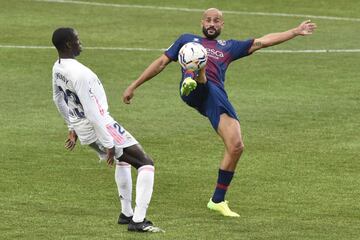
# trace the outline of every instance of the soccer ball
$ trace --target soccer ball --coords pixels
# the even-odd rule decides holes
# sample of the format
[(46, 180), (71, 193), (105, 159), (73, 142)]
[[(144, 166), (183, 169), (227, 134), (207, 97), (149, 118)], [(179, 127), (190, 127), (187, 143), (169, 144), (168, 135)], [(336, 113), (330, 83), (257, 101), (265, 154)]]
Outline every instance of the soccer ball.
[(178, 60), (183, 69), (196, 71), (201, 69), (206, 66), (207, 58), (207, 52), (206, 50), (201, 44), (193, 42), (190, 42), (184, 45), (183, 45), (179, 52), (178, 56)]

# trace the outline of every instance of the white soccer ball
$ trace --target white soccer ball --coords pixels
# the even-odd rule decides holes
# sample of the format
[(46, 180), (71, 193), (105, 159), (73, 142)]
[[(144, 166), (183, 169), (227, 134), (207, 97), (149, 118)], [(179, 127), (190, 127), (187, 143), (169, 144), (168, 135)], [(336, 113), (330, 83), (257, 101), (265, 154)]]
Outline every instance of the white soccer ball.
[(205, 48), (200, 44), (195, 42), (190, 42), (184, 45), (183, 45), (179, 52), (178, 56), (178, 60), (183, 69), (196, 71), (201, 69), (206, 66), (207, 58), (207, 52)]

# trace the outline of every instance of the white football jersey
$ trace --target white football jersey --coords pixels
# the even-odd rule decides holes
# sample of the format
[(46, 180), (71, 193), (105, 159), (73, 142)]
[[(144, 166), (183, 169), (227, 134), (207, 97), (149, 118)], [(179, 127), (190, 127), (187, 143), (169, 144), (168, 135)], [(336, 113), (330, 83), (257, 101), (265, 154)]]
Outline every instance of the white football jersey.
[(114, 145), (114, 140), (122, 141), (122, 131), (126, 131), (109, 115), (108, 108), (108, 103), (104, 89), (96, 74), (75, 59), (61, 59), (56, 61), (53, 67), (53, 99), (60, 113), (66, 122), (69, 128), (75, 130), (82, 144), (90, 144), (98, 139), (105, 148), (112, 148)]

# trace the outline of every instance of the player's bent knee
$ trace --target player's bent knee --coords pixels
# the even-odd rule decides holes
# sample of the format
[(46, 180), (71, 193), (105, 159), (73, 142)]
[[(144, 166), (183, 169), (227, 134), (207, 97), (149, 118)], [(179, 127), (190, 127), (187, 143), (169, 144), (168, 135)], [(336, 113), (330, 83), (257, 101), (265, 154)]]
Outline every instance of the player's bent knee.
[(145, 165), (152, 165), (153, 167), (154, 163), (153, 160), (147, 155), (146, 154), (142, 165), (142, 166)]
[(229, 153), (234, 156), (240, 156), (244, 150), (244, 144), (240, 141), (236, 141), (238, 142), (235, 142), (231, 145), (229, 149)]
[(149, 156), (145, 154), (144, 156), (139, 159), (138, 160), (135, 164), (131, 164), (137, 169), (138, 169), (143, 166), (148, 165), (154, 166), (154, 162), (153, 161)]
[(144, 153), (140, 154), (136, 154), (136, 156), (130, 154), (126, 152), (124, 152), (124, 154), (117, 160), (125, 162), (137, 169), (145, 165), (152, 165), (153, 167), (154, 163), (153, 160), (147, 155)]

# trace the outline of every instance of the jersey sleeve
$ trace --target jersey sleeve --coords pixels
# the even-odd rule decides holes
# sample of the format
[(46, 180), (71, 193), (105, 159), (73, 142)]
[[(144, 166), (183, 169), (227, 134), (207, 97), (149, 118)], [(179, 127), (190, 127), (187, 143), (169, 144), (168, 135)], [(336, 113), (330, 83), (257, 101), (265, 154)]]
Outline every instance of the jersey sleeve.
[(173, 61), (178, 61), (178, 54), (181, 48), (185, 43), (185, 41), (186, 35), (184, 34), (185, 35), (181, 35), (167, 50), (163, 53)]
[(111, 148), (114, 146), (114, 142), (113, 138), (109, 132), (108, 127), (110, 123), (107, 108), (106, 96), (100, 81), (96, 77), (89, 75), (84, 74), (74, 84), (74, 88), (82, 105), (84, 110), (85, 116), (90, 122), (93, 126), (97, 136), (102, 145), (107, 148)]
[(54, 76), (52, 81), (53, 83), (53, 100), (60, 114), (63, 118), (67, 125), (69, 130), (73, 130), (69, 118), (69, 109), (66, 102), (65, 101), (64, 95), (59, 89), (57, 85), (56, 84)]
[(232, 40), (232, 45), (231, 49), (233, 61), (238, 59), (249, 55), (249, 50), (251, 47), (254, 41), (254, 39), (249, 39), (244, 41)]

